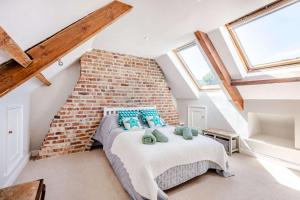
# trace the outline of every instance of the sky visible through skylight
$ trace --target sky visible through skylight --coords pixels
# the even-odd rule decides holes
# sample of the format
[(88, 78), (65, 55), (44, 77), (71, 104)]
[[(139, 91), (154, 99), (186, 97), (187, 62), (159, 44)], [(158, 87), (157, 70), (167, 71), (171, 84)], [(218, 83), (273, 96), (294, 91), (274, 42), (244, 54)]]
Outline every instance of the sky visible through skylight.
[(179, 54), (182, 58), (184, 62), (197, 80), (200, 85), (216, 85), (217, 81), (210, 68), (205, 58), (196, 44), (187, 48), (183, 49), (178, 52)]
[(274, 62), (293, 59), (300, 57), (300, 1), (289, 6), (257, 19), (248, 23), (235, 28), (234, 29), (249, 60), (252, 66)]

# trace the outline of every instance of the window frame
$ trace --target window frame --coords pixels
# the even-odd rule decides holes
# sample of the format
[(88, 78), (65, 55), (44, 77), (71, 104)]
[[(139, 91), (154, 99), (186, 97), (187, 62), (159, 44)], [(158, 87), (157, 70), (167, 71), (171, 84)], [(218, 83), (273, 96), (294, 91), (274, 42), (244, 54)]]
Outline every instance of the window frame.
[[(199, 48), (196, 41), (192, 41), (184, 45), (173, 50), (173, 52), (176, 56), (184, 68), (187, 73), (188, 73), (192, 80), (199, 90), (217, 90), (221, 89), (220, 85), (219, 84), (215, 85), (201, 85), (197, 80), (197, 79), (188, 66), (179, 52), (182, 50), (186, 49), (190, 47), (197, 46)], [(205, 58), (205, 55), (204, 56)]]
[(243, 25), (248, 23), (259, 18), (270, 14), (293, 4), (299, 2), (299, 0), (278, 0), (261, 8), (242, 17), (234, 21), (227, 24), (226, 23), (226, 27), (229, 33), (231, 39), (240, 58), (247, 72), (254, 72), (258, 71), (265, 70), (277, 69), (285, 67), (296, 67), (295, 64), (300, 64), (300, 57), (298, 58), (284, 60), (267, 63), (257, 65), (253, 66), (251, 65), (246, 53), (237, 35), (234, 30), (235, 27)]

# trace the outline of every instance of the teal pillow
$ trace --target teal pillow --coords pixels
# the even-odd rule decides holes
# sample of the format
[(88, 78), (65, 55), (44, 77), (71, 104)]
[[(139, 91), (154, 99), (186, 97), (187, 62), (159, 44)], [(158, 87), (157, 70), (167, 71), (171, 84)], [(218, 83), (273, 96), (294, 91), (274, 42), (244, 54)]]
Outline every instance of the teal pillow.
[(163, 120), (160, 116), (160, 119), (162, 126), (167, 126), (167, 124), (164, 120), (164, 118)]
[(136, 117), (124, 117), (123, 120), (124, 129), (126, 130), (137, 129), (141, 128), (141, 126), (139, 122), (139, 119)]
[(158, 116), (159, 118), (159, 115), (156, 109), (147, 109), (145, 110), (140, 110), (141, 115), (141, 119), (144, 124), (147, 124), (147, 119), (145, 119), (149, 116)]
[(153, 128), (158, 126), (162, 127), (163, 125), (162, 121), (160, 117), (156, 115), (157, 116), (147, 116), (146, 118), (149, 128)]
[(121, 110), (123, 111), (119, 111), (118, 114), (118, 125), (121, 126), (123, 125), (123, 119), (126, 117), (138, 117), (139, 111), (133, 110)]

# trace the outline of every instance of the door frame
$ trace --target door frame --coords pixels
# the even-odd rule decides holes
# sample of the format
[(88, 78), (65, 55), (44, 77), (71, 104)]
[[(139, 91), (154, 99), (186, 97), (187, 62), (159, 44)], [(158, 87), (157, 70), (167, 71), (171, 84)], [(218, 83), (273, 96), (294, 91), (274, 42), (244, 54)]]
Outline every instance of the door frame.
[(193, 108), (203, 109), (204, 111), (204, 116), (205, 114), (204, 121), (205, 127), (203, 128), (207, 128), (207, 106), (199, 105), (189, 105), (188, 108), (188, 126), (191, 126), (191, 113)]

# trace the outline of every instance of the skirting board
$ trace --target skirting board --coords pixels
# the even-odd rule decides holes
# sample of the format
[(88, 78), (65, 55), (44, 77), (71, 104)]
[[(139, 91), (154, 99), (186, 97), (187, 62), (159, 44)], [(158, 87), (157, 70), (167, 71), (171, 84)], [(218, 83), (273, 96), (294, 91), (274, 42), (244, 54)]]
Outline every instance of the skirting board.
[(292, 162), (287, 161), (277, 158), (267, 155), (255, 152), (242, 148), (240, 148), (240, 153), (243, 154), (253, 157), (258, 158), (264, 159), (275, 163), (285, 167), (299, 171), (300, 171), (300, 165), (295, 163), (290, 163)]
[(4, 182), (4, 185), (0, 186), (1, 187), (7, 187), (13, 185), (13, 184), (24, 168), (29, 161), (30, 157), (30, 154), (27, 155), (23, 157), (23, 158), (17, 166), (10, 175), (9, 177), (5, 177), (8, 179)]

